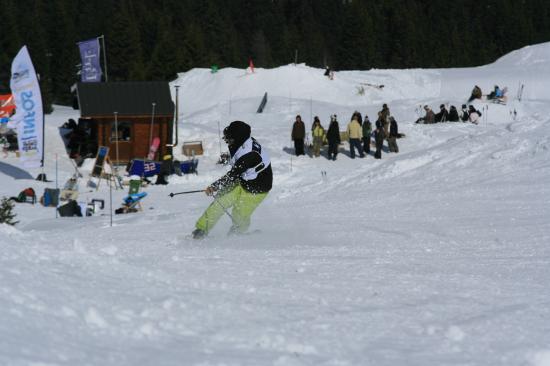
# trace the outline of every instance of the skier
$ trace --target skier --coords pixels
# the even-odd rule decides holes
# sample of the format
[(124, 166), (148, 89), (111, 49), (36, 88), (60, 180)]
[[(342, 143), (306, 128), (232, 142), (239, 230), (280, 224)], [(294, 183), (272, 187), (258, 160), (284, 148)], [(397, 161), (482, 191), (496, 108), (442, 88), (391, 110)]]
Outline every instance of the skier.
[(205, 193), (209, 196), (216, 195), (214, 200), (195, 224), (196, 229), (192, 233), (194, 239), (200, 239), (206, 236), (225, 212), (229, 215), (228, 209), (232, 208), (231, 216), (232, 224), (228, 234), (244, 234), (250, 225), (250, 218), (253, 212), (266, 197), (272, 187), (273, 175), (269, 156), (267, 152), (251, 135), (251, 127), (243, 121), (234, 121), (223, 130), (223, 138), (228, 146), (231, 158), (230, 163), (232, 167), (230, 171), (205, 189)]

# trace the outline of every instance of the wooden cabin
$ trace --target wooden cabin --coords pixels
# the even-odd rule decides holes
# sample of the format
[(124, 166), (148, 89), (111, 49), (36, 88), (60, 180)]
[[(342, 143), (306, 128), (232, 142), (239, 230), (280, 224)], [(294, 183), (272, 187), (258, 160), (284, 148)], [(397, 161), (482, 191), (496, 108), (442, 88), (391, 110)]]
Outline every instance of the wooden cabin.
[(80, 112), (79, 124), (88, 126), (93, 142), (100, 146), (106, 146), (110, 148), (109, 158), (113, 163), (125, 164), (135, 158), (143, 159), (147, 157), (152, 142), (155, 137), (160, 138), (160, 144), (153, 160), (161, 160), (164, 155), (172, 153), (172, 149), (166, 144), (172, 144), (174, 111), (174, 104), (171, 98), (168, 82), (110, 82), (106, 83), (77, 83), (77, 95)]

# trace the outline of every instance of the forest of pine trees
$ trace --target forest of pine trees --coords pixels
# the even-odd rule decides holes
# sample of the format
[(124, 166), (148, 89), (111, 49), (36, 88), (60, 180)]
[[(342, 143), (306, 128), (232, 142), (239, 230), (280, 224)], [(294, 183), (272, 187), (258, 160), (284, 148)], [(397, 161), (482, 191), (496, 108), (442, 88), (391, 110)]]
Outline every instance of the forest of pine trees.
[(295, 61), (317, 67), (328, 65), (335, 69), (467, 67), (489, 63), (506, 53), (530, 44), (550, 41), (550, 2), (541, 0), (230, 0), (0, 0), (3, 22), (0, 34), (0, 85), (3, 90), (9, 87), (11, 61), (21, 47), (26, 44), (40, 77), (41, 87), (45, 103), (71, 104), (69, 88), (77, 79), (79, 56), (76, 42), (105, 35), (109, 80), (173, 80), (176, 74), (196, 67), (227, 66), (246, 68), (251, 57), (257, 67), (268, 68), (291, 63)]

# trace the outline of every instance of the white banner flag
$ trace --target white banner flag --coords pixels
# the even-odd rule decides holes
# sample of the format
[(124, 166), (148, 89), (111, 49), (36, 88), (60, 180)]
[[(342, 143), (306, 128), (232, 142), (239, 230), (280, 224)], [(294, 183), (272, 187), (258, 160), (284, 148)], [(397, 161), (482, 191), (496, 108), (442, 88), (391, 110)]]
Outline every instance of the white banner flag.
[(42, 165), (43, 147), (43, 110), (41, 94), (35, 70), (26, 46), (24, 45), (12, 62), (11, 73), (10, 88), (15, 99), (16, 113), (12, 118), (17, 124), (19, 150), (21, 161), (25, 167), (38, 167)]

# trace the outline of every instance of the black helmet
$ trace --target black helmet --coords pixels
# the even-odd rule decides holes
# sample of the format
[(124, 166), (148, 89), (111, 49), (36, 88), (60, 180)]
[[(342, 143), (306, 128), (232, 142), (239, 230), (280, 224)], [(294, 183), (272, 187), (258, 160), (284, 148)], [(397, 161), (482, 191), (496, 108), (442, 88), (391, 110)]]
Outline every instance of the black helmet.
[(231, 146), (232, 145), (240, 146), (250, 137), (251, 133), (251, 129), (249, 125), (244, 122), (240, 121), (232, 121), (230, 125), (224, 128), (223, 133), (223, 138), (226, 143)]

